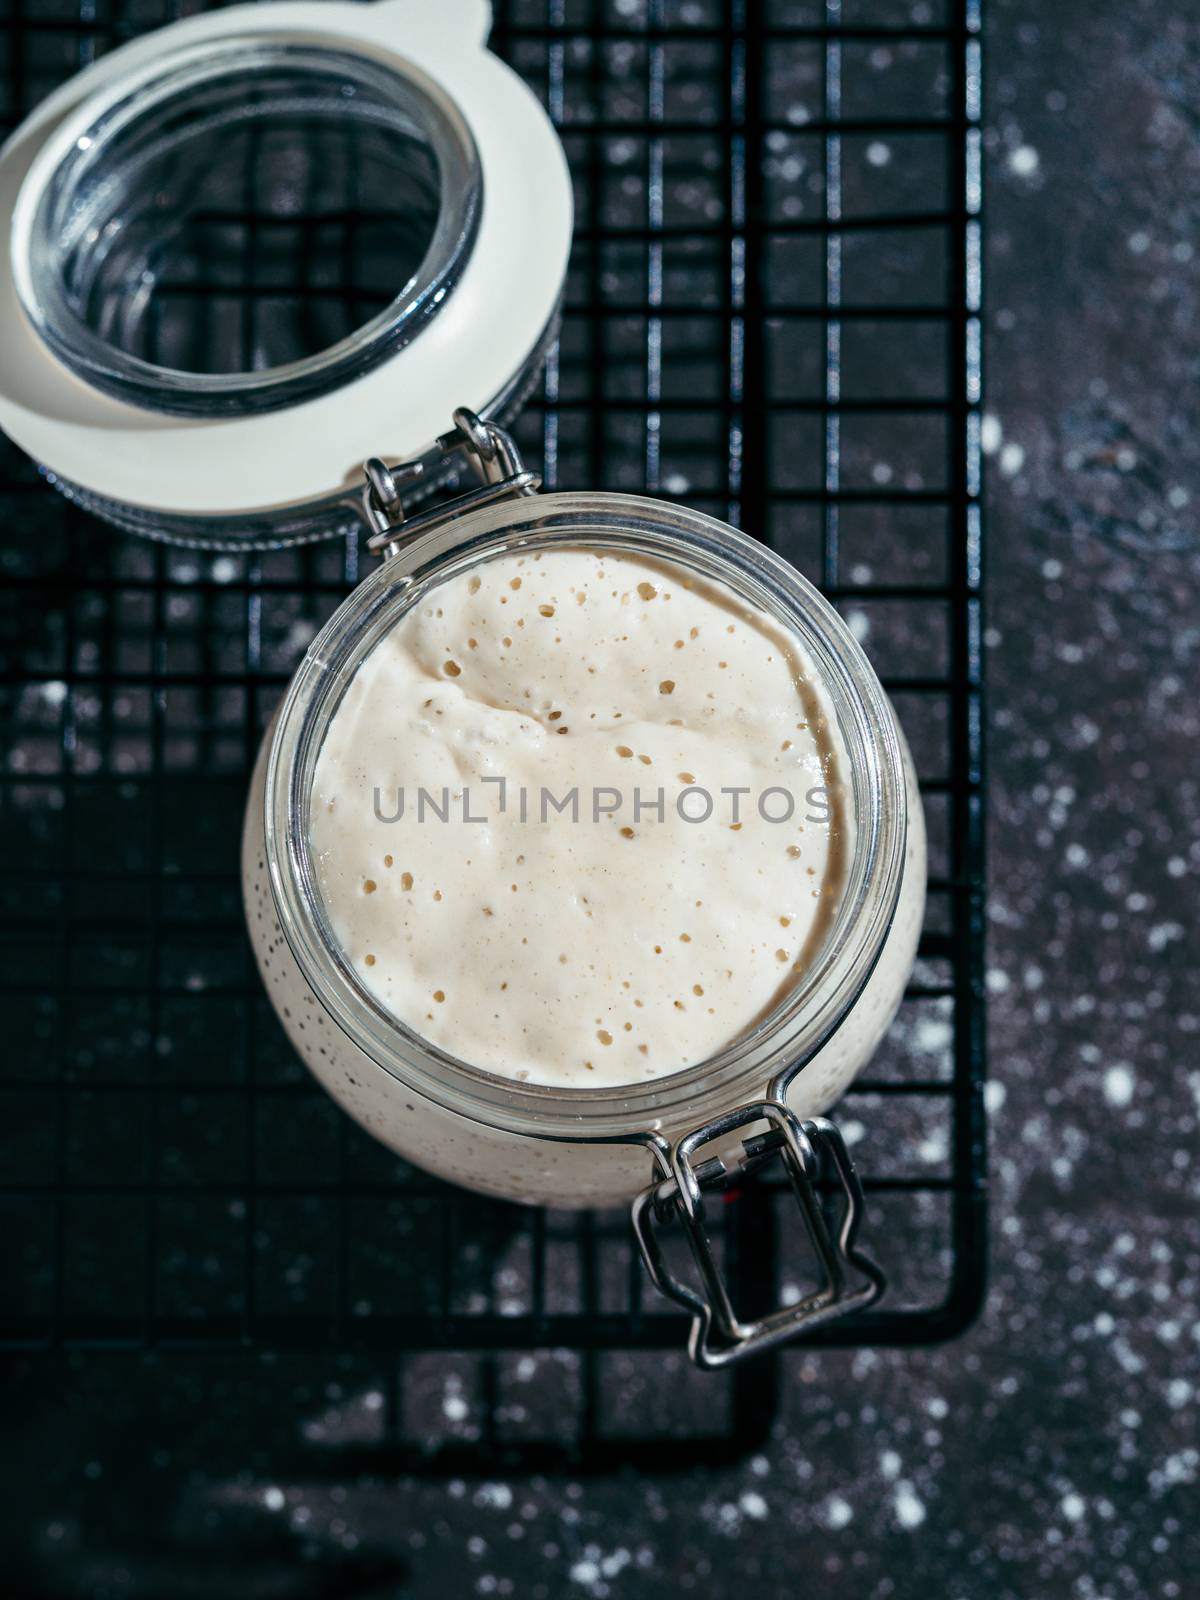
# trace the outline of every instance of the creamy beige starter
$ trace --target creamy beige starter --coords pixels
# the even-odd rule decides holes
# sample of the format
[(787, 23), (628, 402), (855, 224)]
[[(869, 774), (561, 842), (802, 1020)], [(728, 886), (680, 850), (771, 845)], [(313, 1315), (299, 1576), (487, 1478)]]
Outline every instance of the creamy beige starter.
[(600, 1087), (670, 1074), (716, 1053), (766, 1014), (811, 963), (839, 899), (851, 829), (832, 722), (813, 670), (791, 638), (728, 590), (667, 566), (583, 550), (501, 556), (443, 585), (399, 622), (359, 669), (333, 719), (318, 760), (310, 838), (329, 922), (361, 981), (385, 1008), (441, 1048), (494, 1073), (557, 1086)]

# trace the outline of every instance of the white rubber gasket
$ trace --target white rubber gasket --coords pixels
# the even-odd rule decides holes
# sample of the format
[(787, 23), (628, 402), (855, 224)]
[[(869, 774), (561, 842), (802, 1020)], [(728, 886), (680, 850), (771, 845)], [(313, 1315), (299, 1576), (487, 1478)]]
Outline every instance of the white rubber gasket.
[[(565, 275), (573, 224), (570, 178), (561, 144), (543, 109), (523, 81), (484, 47), (491, 16), (487, 0), (379, 0), (365, 6), (336, 0), (285, 0), (269, 6), (252, 3), (187, 19), (123, 46), (68, 81), (37, 108), (0, 150), (0, 223), (13, 219), (12, 248), (0, 251), (0, 427), (53, 476), (106, 501), (168, 515), (214, 518), (283, 512), (345, 493), (361, 482), (362, 461), (373, 454), (393, 462), (425, 455), (458, 405), (486, 413), (525, 367), (555, 314)], [(77, 126), (88, 126), (105, 103), (122, 95), (168, 51), (241, 33), (365, 50), (377, 59), (419, 69), (455, 101), (474, 137), (482, 169), (482, 209), (476, 240), (455, 289), (417, 337), (370, 371), (340, 388), (279, 411), (217, 419), (170, 416), (131, 406), (84, 383), (50, 352), (28, 322), (12, 278), (17, 227)]]

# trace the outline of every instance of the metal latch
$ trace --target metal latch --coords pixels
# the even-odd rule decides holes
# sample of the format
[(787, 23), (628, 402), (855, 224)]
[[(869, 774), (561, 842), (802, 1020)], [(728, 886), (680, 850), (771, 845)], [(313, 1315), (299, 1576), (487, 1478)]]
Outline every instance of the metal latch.
[[(658, 1290), (694, 1313), (688, 1352), (701, 1368), (720, 1368), (874, 1304), (886, 1287), (883, 1273), (855, 1242), (863, 1210), (862, 1188), (840, 1131), (825, 1117), (801, 1121), (784, 1103), (769, 1100), (734, 1110), (687, 1134), (670, 1147), (664, 1141), (654, 1149), (662, 1175), (633, 1201), (632, 1221), (644, 1261)], [(782, 1155), (802, 1220), (821, 1273), (821, 1287), (796, 1302), (747, 1323), (737, 1317), (704, 1226), (704, 1190), (724, 1186), (732, 1176), (751, 1170), (777, 1151)], [(700, 1280), (700, 1290), (690, 1287), (667, 1269), (657, 1226), (676, 1217), (683, 1221)], [(765, 1121), (769, 1132), (742, 1140), (742, 1155), (731, 1168), (720, 1158), (693, 1164), (693, 1152), (715, 1139)], [(832, 1230), (822, 1207), (818, 1184), (827, 1163), (839, 1194), (840, 1213)]]
[(454, 429), (438, 438), (435, 449), (441, 459), (461, 454), (478, 475), (480, 486), (410, 515), (406, 513), (403, 500), (405, 490), (419, 484), (426, 476), (425, 461), (418, 459), (390, 467), (377, 457), (365, 461), (364, 506), (369, 525), (376, 530), (367, 542), (369, 549), (386, 557), (395, 554), (403, 541), (477, 508), (500, 500), (536, 494), (542, 478), (526, 469), (511, 434), (494, 422), (483, 422), (474, 412), (462, 406), (453, 412)]

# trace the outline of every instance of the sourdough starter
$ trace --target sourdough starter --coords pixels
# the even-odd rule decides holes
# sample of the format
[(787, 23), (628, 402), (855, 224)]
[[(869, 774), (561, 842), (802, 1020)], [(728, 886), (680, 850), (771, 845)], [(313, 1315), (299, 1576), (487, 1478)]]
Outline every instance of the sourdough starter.
[(605, 1087), (661, 1077), (707, 1059), (744, 1034), (805, 977), (838, 907), (854, 833), (840, 741), (814, 669), (792, 636), (725, 587), (651, 560), (580, 549), (503, 555), (444, 583), (398, 621), (356, 672), (331, 722), (318, 760), (309, 828), (319, 888), (333, 936), (362, 983), (384, 1008), (445, 1051), (493, 1073), (560, 1087)]

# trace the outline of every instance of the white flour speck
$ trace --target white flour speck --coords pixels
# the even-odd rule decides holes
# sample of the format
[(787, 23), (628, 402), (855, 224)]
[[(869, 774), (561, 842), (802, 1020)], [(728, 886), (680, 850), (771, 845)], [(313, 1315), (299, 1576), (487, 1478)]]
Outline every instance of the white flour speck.
[(512, 1504), (513, 1498), (512, 1490), (507, 1484), (492, 1482), (482, 1485), (474, 1496), (475, 1505), (507, 1510)]
[(897, 1485), (894, 1498), (894, 1506), (897, 1519), (904, 1529), (915, 1529), (924, 1522), (926, 1515), (925, 1506), (909, 1483), (902, 1482)]
[(933, 1055), (940, 1054), (949, 1049), (953, 1036), (950, 1022), (944, 1018), (925, 1015), (919, 1019), (913, 1030), (912, 1039), (913, 1048), (920, 1053)]
[(841, 1496), (834, 1494), (829, 1497), (825, 1503), (823, 1511), (823, 1518), (826, 1524), (830, 1529), (837, 1530), (845, 1527), (853, 1519), (853, 1510), (850, 1504)]
[(1112, 1106), (1121, 1107), (1129, 1105), (1133, 1098), (1135, 1087), (1135, 1078), (1131, 1067), (1123, 1063), (1118, 1063), (1105, 1071), (1103, 1083), (1105, 1097)]

